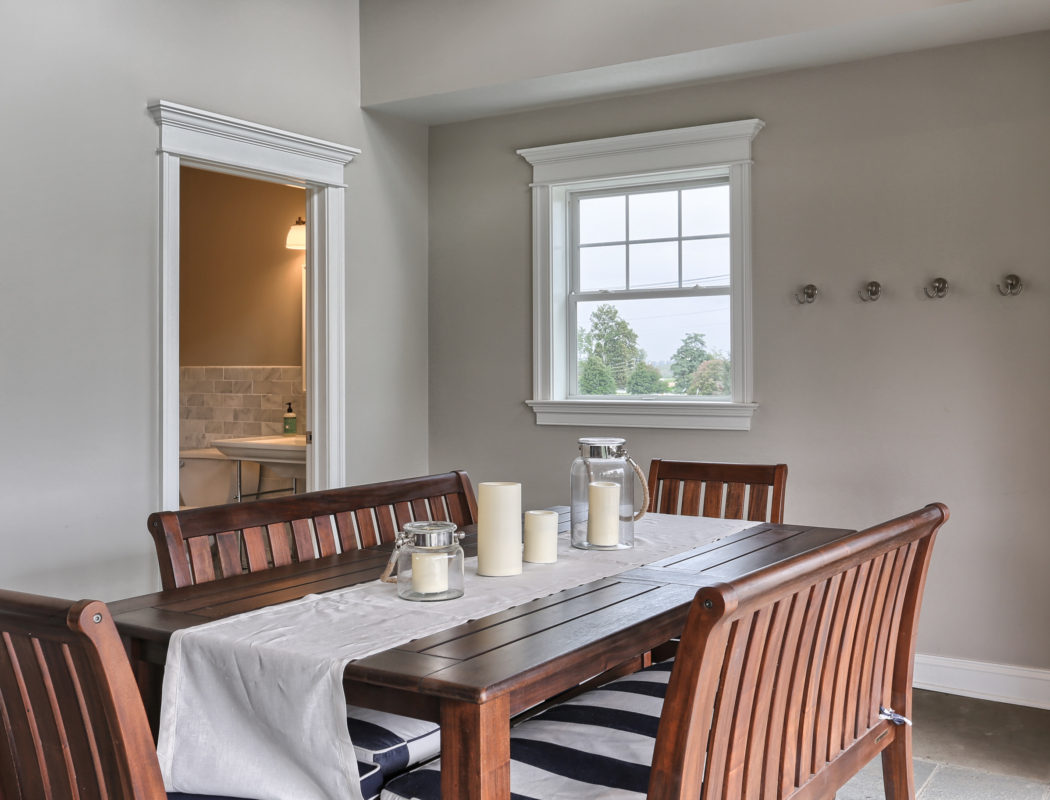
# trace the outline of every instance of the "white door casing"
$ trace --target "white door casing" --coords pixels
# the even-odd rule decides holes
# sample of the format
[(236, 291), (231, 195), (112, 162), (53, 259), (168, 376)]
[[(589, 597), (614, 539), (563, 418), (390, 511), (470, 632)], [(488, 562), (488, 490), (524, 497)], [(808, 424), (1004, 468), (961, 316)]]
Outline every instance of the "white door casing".
[(260, 180), (302, 186), (306, 189), (307, 211), (306, 373), (308, 414), (313, 442), (307, 449), (307, 487), (312, 490), (344, 485), (346, 468), (345, 351), (345, 197), (344, 168), (361, 150), (161, 100), (147, 106), (160, 131), (160, 319), (159, 332), (160, 390), (159, 450), (160, 454), (160, 502), (163, 509), (178, 509), (179, 488), (179, 223), (180, 167), (185, 165)]

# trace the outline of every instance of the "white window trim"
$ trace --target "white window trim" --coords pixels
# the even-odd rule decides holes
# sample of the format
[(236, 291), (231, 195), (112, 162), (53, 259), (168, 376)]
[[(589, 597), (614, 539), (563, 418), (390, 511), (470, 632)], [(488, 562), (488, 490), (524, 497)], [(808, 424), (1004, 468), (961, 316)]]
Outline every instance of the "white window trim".
[[(588, 425), (698, 429), (749, 430), (754, 409), (751, 260), (751, 141), (765, 124), (759, 119), (738, 121), (517, 150), (533, 168), (533, 400), (525, 402), (534, 410), (538, 425)], [(700, 401), (691, 398), (613, 399), (567, 399), (566, 378), (562, 354), (567, 352), (565, 317), (569, 230), (567, 209), (569, 192), (614, 185), (623, 186), (664, 180), (693, 179), (716, 173), (728, 175), (731, 188), (731, 320), (733, 402), (727, 403)]]

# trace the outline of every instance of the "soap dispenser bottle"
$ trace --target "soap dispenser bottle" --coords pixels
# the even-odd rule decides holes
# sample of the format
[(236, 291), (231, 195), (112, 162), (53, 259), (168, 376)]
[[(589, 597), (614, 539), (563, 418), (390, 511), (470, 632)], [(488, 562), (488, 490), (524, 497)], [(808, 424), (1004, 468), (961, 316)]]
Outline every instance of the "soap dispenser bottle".
[(297, 431), (297, 419), (296, 415), (292, 409), (292, 405), (289, 401), (287, 404), (287, 409), (283, 417), (283, 433), (286, 435), (294, 435)]

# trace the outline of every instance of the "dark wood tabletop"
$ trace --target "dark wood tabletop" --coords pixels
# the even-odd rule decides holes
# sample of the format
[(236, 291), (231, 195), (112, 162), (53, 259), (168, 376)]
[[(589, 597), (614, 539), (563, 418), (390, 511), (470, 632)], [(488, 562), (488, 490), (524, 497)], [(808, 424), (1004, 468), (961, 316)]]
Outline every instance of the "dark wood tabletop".
[[(456, 626), (348, 664), (343, 682), (353, 702), (437, 721), (457, 735), (442, 737), (442, 796), (465, 800), (509, 799), (509, 730), (511, 717), (594, 676), (627, 663), (680, 634), (696, 588), (736, 577), (845, 536), (850, 530), (758, 523), (720, 540), (624, 573), (576, 587)], [(377, 578), (388, 558), (387, 545), (111, 603), (110, 608), (141, 676), (153, 674), (153, 684), (143, 678), (144, 698), (155, 715), (157, 701), (157, 668), (163, 664), (167, 641), (173, 630)], [(473, 549), (473, 536), (463, 541), (469, 556)]]

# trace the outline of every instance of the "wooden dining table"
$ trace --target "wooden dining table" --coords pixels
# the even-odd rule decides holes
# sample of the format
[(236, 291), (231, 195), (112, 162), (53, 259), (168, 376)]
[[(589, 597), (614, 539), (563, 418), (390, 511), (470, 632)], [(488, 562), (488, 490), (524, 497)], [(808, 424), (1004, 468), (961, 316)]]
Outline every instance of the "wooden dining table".
[[(607, 671), (627, 669), (681, 633), (691, 600), (699, 587), (731, 579), (846, 536), (853, 530), (793, 525), (758, 523), (722, 539), (655, 562), (506, 609), (350, 662), (344, 670), (344, 688), (356, 703), (441, 723), (442, 796), (459, 800), (506, 800), (510, 797), (509, 732), (512, 718)], [(108, 604), (129, 651), (151, 722), (159, 717), (160, 686), (168, 639), (175, 630), (376, 579), (388, 560), (390, 544), (249, 574), (113, 602)], [(474, 536), (469, 534), (463, 543), (468, 556), (474, 554)]]

